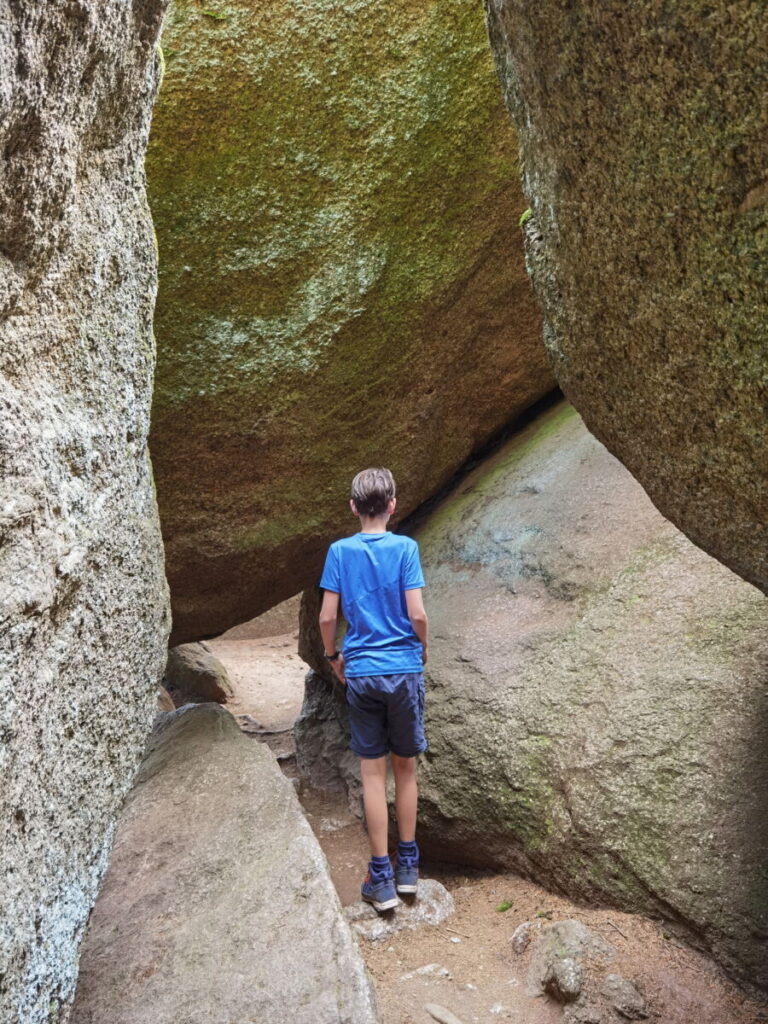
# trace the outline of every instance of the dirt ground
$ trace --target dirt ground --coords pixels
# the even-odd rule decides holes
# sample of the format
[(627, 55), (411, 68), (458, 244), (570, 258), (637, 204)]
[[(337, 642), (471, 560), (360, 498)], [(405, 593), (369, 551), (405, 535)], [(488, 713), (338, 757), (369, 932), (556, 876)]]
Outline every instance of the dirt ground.
[(297, 648), (298, 637), (296, 633), (287, 633), (267, 638), (230, 638), (228, 634), (205, 643), (226, 668), (235, 691), (235, 697), (227, 702), (227, 707), (236, 717), (248, 714), (265, 729), (275, 731), (291, 728), (301, 708), (307, 665), (298, 657)]
[[(659, 922), (616, 911), (581, 907), (515, 875), (492, 873), (422, 862), (421, 876), (437, 879), (452, 893), (457, 910), (441, 925), (400, 932), (376, 943), (360, 939), (362, 953), (375, 983), (384, 1024), (435, 1024), (424, 1005), (437, 1004), (451, 1011), (463, 1024), (492, 1024), (501, 1020), (526, 1024), (558, 1024), (563, 1018), (563, 1008), (548, 997), (534, 995), (528, 977), (533, 941), (526, 951), (516, 955), (509, 942), (513, 932), (524, 920), (532, 923), (533, 939), (548, 922), (571, 918), (581, 921), (615, 950), (607, 961), (593, 967), (596, 982), (608, 971), (630, 979), (644, 996), (655, 1024), (766, 1024), (768, 1007), (744, 994), (710, 959), (680, 942)], [(290, 726), (300, 709), (306, 667), (298, 657), (295, 631), (267, 638), (246, 624), (234, 638), (228, 635), (208, 643), (230, 674), (237, 695), (227, 706), (256, 741), (267, 739), (287, 775), (293, 777), (307, 817), (328, 859), (331, 875), (343, 905), (356, 902), (369, 853), (363, 824), (351, 814), (343, 797), (318, 792), (299, 779), (291, 749)]]

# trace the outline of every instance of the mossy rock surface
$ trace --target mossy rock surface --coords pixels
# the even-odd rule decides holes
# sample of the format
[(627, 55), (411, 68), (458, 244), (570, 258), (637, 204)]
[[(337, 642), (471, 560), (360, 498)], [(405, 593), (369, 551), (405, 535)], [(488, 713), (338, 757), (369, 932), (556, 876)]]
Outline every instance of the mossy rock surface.
[(325, 545), (347, 525), (345, 499), (351, 476), (366, 464), (387, 464), (397, 476), (404, 513), (435, 491), (472, 450), (553, 386), (516, 227), (522, 208), (515, 138), (498, 92), (480, 8), (471, 0), (383, 4), (367, 0), (204, 4), (179, 0), (171, 5), (163, 32), (164, 78), (153, 122), (146, 172), (161, 258), (156, 328), (159, 349), (151, 442), (174, 608), (174, 643), (213, 634), (263, 611), (317, 578)]
[(520, 133), (529, 216), (524, 225), (529, 268), (545, 314), (545, 337), (559, 382), (590, 428), (641, 482), (658, 508), (696, 543), (768, 593), (768, 460), (766, 456), (766, 410), (768, 403), (768, 133), (765, 126), (768, 67), (764, 4), (750, 0), (732, 2), (585, 0), (576, 6), (550, 0), (533, 3), (486, 0), (493, 47), (506, 96)]
[(448, 860), (516, 868), (574, 897), (663, 916), (710, 950), (731, 972), (768, 988), (765, 943), (768, 931), (768, 609), (763, 594), (693, 545), (660, 515), (626, 469), (590, 435), (571, 406), (548, 412), (468, 477), (437, 509), (416, 536), (420, 542), (431, 637), (427, 675), (427, 736), (429, 747), (421, 776), (420, 841), (427, 852)]

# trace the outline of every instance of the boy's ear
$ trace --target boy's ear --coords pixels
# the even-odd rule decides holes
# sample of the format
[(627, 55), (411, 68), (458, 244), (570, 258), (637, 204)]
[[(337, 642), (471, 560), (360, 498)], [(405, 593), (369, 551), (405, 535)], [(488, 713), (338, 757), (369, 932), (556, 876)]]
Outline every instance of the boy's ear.
[(387, 510), (388, 514), (391, 515), (394, 513), (396, 506), (396, 498), (392, 498), (388, 503)]
[(359, 514), (356, 507), (355, 503), (353, 499), (350, 499), (349, 502), (350, 508), (353, 515), (358, 516)]

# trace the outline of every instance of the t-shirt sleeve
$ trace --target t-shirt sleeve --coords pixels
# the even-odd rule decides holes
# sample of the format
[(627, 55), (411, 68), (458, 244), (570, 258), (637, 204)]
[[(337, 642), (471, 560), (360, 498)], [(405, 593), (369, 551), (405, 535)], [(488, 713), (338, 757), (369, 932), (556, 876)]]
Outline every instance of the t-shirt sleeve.
[(320, 582), (320, 588), (331, 591), (337, 593), (341, 593), (338, 552), (334, 545), (331, 545), (328, 550), (324, 567)]
[(414, 541), (409, 547), (404, 560), (403, 571), (403, 590), (423, 588), (425, 583), (420, 563), (418, 544)]

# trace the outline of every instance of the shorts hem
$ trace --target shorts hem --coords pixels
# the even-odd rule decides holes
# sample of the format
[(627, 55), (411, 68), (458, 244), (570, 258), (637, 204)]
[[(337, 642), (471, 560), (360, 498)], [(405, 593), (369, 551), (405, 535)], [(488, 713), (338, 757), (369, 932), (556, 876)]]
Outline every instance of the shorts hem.
[(373, 677), (380, 676), (410, 675), (419, 674), (423, 674), (424, 667), (422, 663), (418, 669), (414, 668), (382, 671), (374, 672), (347, 672), (345, 664), (345, 676), (351, 678)]
[(393, 748), (390, 748), (390, 752), (395, 754), (397, 756), (405, 758), (415, 757), (424, 752), (428, 749), (428, 745), (424, 743), (424, 745), (418, 748), (415, 752), (406, 754), (401, 753)]
[(368, 753), (362, 753), (350, 746), (350, 749), (354, 754), (362, 759), (368, 759), (372, 760), (387, 756), (389, 752), (388, 750), (385, 750), (381, 753), (374, 754)]

